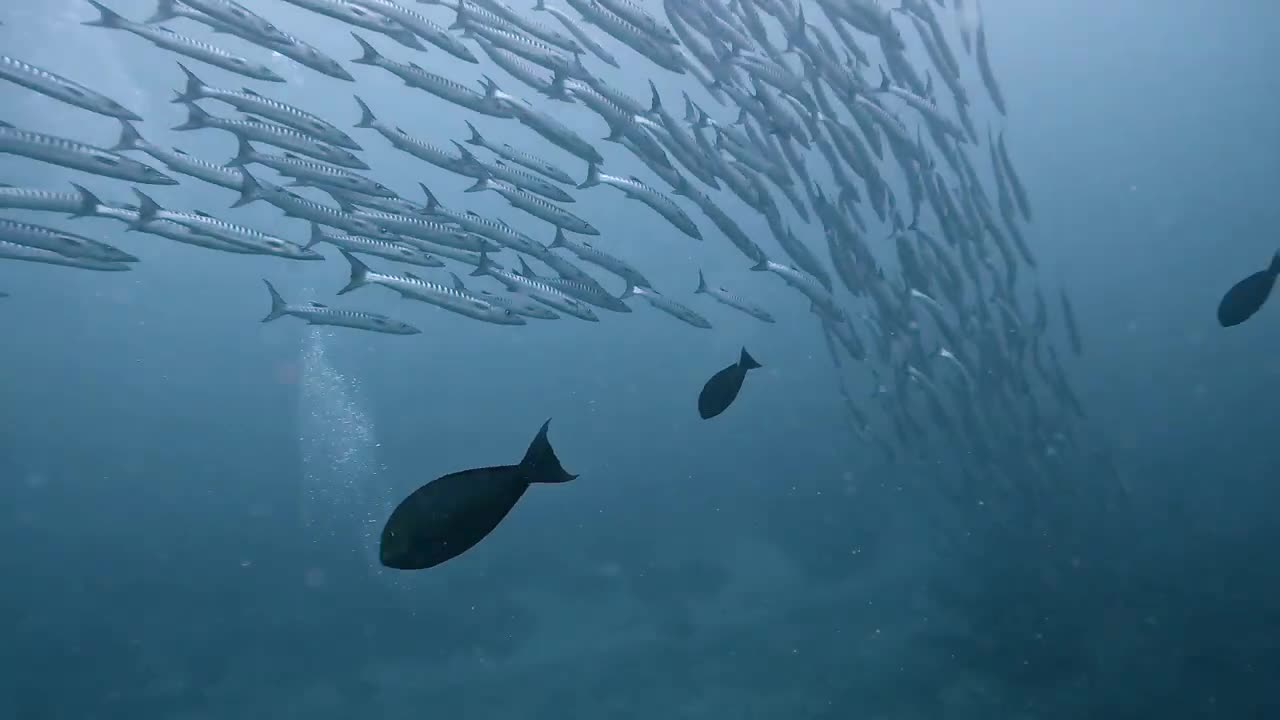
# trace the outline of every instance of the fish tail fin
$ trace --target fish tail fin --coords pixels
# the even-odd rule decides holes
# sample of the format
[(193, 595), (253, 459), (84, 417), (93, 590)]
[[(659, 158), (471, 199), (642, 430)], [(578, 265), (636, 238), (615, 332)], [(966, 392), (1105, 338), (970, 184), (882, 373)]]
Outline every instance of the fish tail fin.
[(469, 274), (474, 277), (486, 275), (493, 269), (494, 265), (493, 261), (489, 259), (486, 251), (481, 250), (479, 260), (476, 269)]
[(174, 131), (183, 131), (201, 129), (209, 126), (209, 120), (213, 117), (202, 108), (192, 102), (187, 101), (188, 115), (188, 119), (183, 123), (172, 128)]
[(466, 124), (471, 134), (469, 139), (465, 141), (469, 144), (480, 146), (484, 142), (483, 138), (475, 126), (468, 120)]
[(89, 0), (89, 2), (100, 14), (99, 18), (92, 20), (82, 22), (83, 25), (113, 28), (125, 28), (130, 22), (114, 11), (108, 8), (95, 0)]
[(577, 186), (579, 189), (583, 189), (595, 186), (600, 184), (600, 172), (598, 164), (589, 162), (587, 178), (582, 183)]
[(563, 247), (567, 246), (567, 240), (562, 228), (557, 227), (554, 239), (553, 240), (548, 247), (552, 248)]
[(304, 249), (309, 249), (322, 242), (324, 242), (324, 234), (319, 224), (315, 222), (312, 222), (308, 242), (304, 245)]
[(699, 269), (698, 274), (699, 282), (694, 294), (702, 294), (708, 292), (708, 286), (705, 280), (703, 271)]
[(528, 278), (535, 278), (538, 276), (528, 264), (524, 257), (519, 255), (520, 269), (520, 274)]
[(465, 282), (456, 274), (450, 271), (449, 275), (451, 279), (453, 288), (459, 291), (466, 291), (466, 287)]
[(629, 280), (628, 279), (626, 287), (619, 297), (620, 300), (625, 300), (636, 295), (637, 287), (634, 283)]
[(116, 144), (110, 148), (112, 151), (135, 150), (143, 150), (146, 144), (140, 134), (131, 122), (124, 119), (120, 119), (121, 130), (119, 138)]
[(650, 115), (659, 115), (663, 108), (660, 95), (653, 81), (649, 79), (649, 84), (651, 91), (651, 104), (649, 112)]
[(351, 34), (359, 44), (362, 52), (362, 56), (351, 61), (356, 64), (371, 65), (377, 65), (379, 61), (383, 60), (383, 56), (367, 41), (357, 33), (353, 32)]
[(269, 291), (271, 303), (271, 308), (268, 314), (262, 319), (262, 323), (270, 322), (280, 318), (287, 314), (287, 304), (269, 280), (264, 279), (263, 281)]
[(242, 136), (237, 135), (238, 147), (236, 156), (225, 164), (226, 167), (243, 167), (254, 162), (255, 151), (249, 140)]
[(139, 214), (137, 222), (130, 225), (135, 228), (156, 219), (157, 215), (162, 209), (160, 205), (152, 198), (136, 188), (133, 188), (133, 192), (138, 199), (139, 203), (138, 210)]
[(491, 188), (492, 184), (487, 177), (482, 177), (476, 181), (473, 185), (463, 191), (469, 193), (483, 191)]
[(441, 205), (436, 197), (428, 187), (423, 183), (419, 181), (419, 185), (426, 197), (426, 204), (425, 208), (428, 214), (435, 214), (441, 207)]
[(746, 370), (756, 369), (762, 367), (748, 352), (745, 347), (743, 347), (740, 356), (739, 365)]
[(519, 466), (520, 474), (529, 483), (563, 483), (575, 479), (577, 475), (570, 474), (563, 468), (547, 437), (550, 419), (542, 427), (530, 446)]
[(95, 215), (98, 207), (103, 205), (100, 199), (93, 193), (86, 188), (74, 182), (71, 184), (79, 196), (78, 205), (75, 211), (71, 213), (71, 217), (75, 218)]
[(1273, 258), (1269, 268), (1270, 273), (1276, 276), (1280, 276), (1280, 251), (1277, 251)]
[(209, 86), (205, 83), (182, 63), (176, 63), (185, 75), (186, 84), (183, 90), (176, 93), (175, 98), (170, 102), (177, 103), (189, 103), (204, 97)]
[(368, 284), (369, 268), (362, 261), (346, 250), (340, 248), (340, 253), (348, 262), (350, 266), (350, 274), (348, 283), (337, 294), (342, 295), (350, 292)]
[(358, 128), (372, 128), (377, 121), (375, 116), (367, 104), (358, 96), (352, 95), (359, 106), (361, 113), (361, 120), (354, 126)]
[(567, 80), (566, 74), (562, 70), (558, 69), (553, 71), (553, 77), (549, 87), (545, 93), (550, 98), (562, 100), (570, 100), (566, 84)]
[(535, 0), (534, 11), (544, 11), (547, 9), (544, 0)]
[(241, 169), (241, 173), (243, 177), (240, 197), (232, 204), (233, 208), (243, 206), (264, 198), (263, 188), (257, 180), (246, 170)]
[(883, 66), (878, 66), (881, 73), (881, 80), (878, 88), (878, 92), (888, 92), (890, 89), (890, 81), (887, 72)]
[(144, 21), (147, 24), (153, 24), (180, 17), (176, 5), (176, 0), (157, 0), (157, 6), (152, 16)]
[(755, 265), (750, 268), (753, 271), (765, 271), (769, 270), (768, 264), (769, 262), (768, 258), (762, 254), (760, 258)]

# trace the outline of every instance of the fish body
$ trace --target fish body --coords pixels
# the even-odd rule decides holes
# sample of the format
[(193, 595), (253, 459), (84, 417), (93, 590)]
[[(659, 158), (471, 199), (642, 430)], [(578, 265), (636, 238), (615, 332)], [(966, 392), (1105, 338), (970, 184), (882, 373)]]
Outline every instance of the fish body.
[(0, 184), (0, 209), (15, 209), (61, 213), (72, 215), (80, 214), (84, 199), (80, 192), (69, 192), (51, 191)]
[(71, 257), (47, 250), (10, 242), (0, 239), (0, 259), (15, 260), (70, 267), (88, 270), (101, 271), (126, 271), (131, 270), (131, 266), (124, 263), (76, 257)]
[[(377, 197), (393, 197), (395, 193), (381, 183), (343, 168), (319, 162), (288, 153), (277, 155), (260, 152), (253, 147), (248, 139), (237, 135), (239, 148), (236, 157), (227, 164), (231, 167), (243, 167), (250, 164), (258, 164), (268, 167), (285, 176), (293, 178), (299, 182), (327, 187), (336, 187), (344, 190)], [(241, 184), (243, 184), (243, 173), (241, 173)]]
[(624, 300), (630, 297), (639, 296), (655, 308), (692, 326), (702, 329), (711, 329), (712, 325), (706, 318), (684, 305), (664, 296), (656, 291), (649, 288), (643, 288), (629, 284), (621, 296)]
[(305, 247), (310, 248), (319, 243), (327, 243), (348, 252), (366, 254), (421, 267), (444, 267), (444, 263), (435, 256), (404, 243), (350, 235), (326, 229), (317, 223), (312, 223), (311, 239)]
[(627, 197), (638, 200), (656, 211), (672, 225), (686, 235), (696, 240), (703, 240), (702, 236), (696, 224), (672, 199), (633, 176), (625, 178), (601, 173), (598, 165), (590, 164), (588, 171), (588, 178), (577, 187), (584, 188), (605, 184), (621, 190)]
[(203, 213), (193, 212), (178, 212), (164, 209), (150, 197), (135, 189), (134, 193), (139, 199), (139, 216), (133, 226), (137, 228), (156, 220), (165, 220), (186, 226), (196, 231), (213, 236), (225, 242), (240, 246), (252, 252), (299, 260), (324, 260), (323, 256), (313, 250), (305, 248), (271, 235), (223, 221)]
[(264, 280), (271, 298), (271, 309), (263, 319), (263, 323), (271, 322), (285, 316), (292, 316), (305, 320), (308, 325), (320, 326), (344, 327), (386, 334), (403, 335), (420, 334), (420, 330), (406, 323), (394, 320), (381, 314), (338, 309), (314, 302), (304, 305), (292, 305), (286, 302), (269, 281)]
[(337, 293), (341, 295), (371, 284), (381, 285), (396, 292), (405, 298), (421, 301), (476, 320), (501, 325), (525, 325), (526, 321), (509, 309), (500, 307), (468, 292), (460, 291), (451, 287), (419, 278), (409, 272), (397, 275), (375, 272), (348, 251), (339, 250), (350, 266), (350, 278), (348, 284)]
[(238, 91), (210, 86), (181, 63), (177, 64), (186, 77), (186, 87), (171, 101), (175, 103), (191, 103), (199, 100), (210, 99), (225, 103), (246, 114), (261, 118), (311, 136), (319, 141), (351, 150), (363, 149), (348, 134), (314, 114), (285, 103), (268, 98), (248, 89)]
[(748, 371), (762, 366), (743, 348), (738, 362), (732, 364), (714, 374), (705, 384), (698, 398), (698, 410), (701, 419), (709, 419), (720, 415), (731, 405), (738, 395)]
[(0, 55), (0, 79), (4, 79), (65, 103), (100, 114), (125, 120), (140, 121), (141, 117), (108, 97), (64, 77), (11, 57)]
[(97, 175), (130, 181), (135, 183), (157, 185), (176, 185), (177, 181), (152, 167), (102, 148), (55, 136), (17, 128), (0, 120), (0, 153), (17, 155)]
[(1270, 295), (1280, 273), (1280, 252), (1278, 252), (1267, 269), (1252, 274), (1234, 285), (1224, 296), (1220, 302), (1217, 313), (1218, 321), (1222, 327), (1231, 327), (1243, 323), (1255, 314), (1263, 305)]
[(291, 4), (341, 21), (353, 26), (383, 34), (395, 40), (402, 45), (417, 50), (426, 49), (418, 40), (414, 32), (398, 20), (384, 13), (348, 0), (284, 0)]
[(240, 138), (274, 146), (316, 159), (351, 169), (370, 170), (369, 166), (348, 150), (319, 141), (310, 135), (299, 132), (289, 127), (254, 119), (236, 120), (212, 115), (194, 103), (187, 103), (188, 120), (172, 129), (180, 131), (185, 131), (211, 128), (229, 132)]
[(488, 177), (481, 179), (465, 192), (476, 192), (486, 190), (492, 190), (499, 193), (513, 206), (568, 231), (586, 235), (599, 235), (600, 233), (594, 226), (565, 209), (551, 203), (538, 196), (520, 189), (508, 183)]
[(243, 172), (239, 168), (222, 166), (195, 157), (177, 148), (167, 149), (146, 141), (129, 121), (121, 119), (121, 135), (116, 145), (111, 148), (111, 152), (122, 152), (128, 150), (134, 150), (144, 152), (163, 163), (168, 169), (232, 190), (241, 190), (244, 182)]
[(716, 285), (711, 285), (706, 282), (703, 272), (699, 269), (699, 283), (695, 293), (708, 295), (722, 304), (740, 311), (763, 322), (772, 324), (776, 322), (772, 314), (755, 304), (747, 301), (732, 293), (723, 287)]
[(48, 227), (0, 218), (0, 241), (55, 253), (71, 258), (103, 262), (136, 262), (137, 258), (114, 247), (85, 237)]
[(547, 438), (548, 421), (543, 426), (519, 464), (481, 468), (447, 474), (419, 487), (394, 508), (381, 533), (379, 555), (381, 564), (393, 569), (414, 570), (430, 568), (457, 557), (473, 547), (491, 533), (508, 514), (533, 483), (565, 483), (577, 477), (565, 471)]
[(148, 40), (159, 47), (250, 78), (271, 82), (286, 82), (283, 78), (265, 65), (251, 61), (205, 42), (184, 36), (162, 27), (157, 27), (130, 21), (95, 0), (87, 0), (100, 14), (98, 19), (85, 22), (82, 24), (123, 30)]
[(500, 269), (491, 262), (486, 255), (482, 255), (480, 264), (470, 275), (475, 276), (487, 275), (499, 281), (510, 291), (524, 294), (553, 309), (590, 322), (598, 322), (599, 318), (595, 314), (586, 304), (563, 293), (537, 278), (529, 277), (508, 270)]
[(640, 271), (625, 261), (599, 249), (587, 241), (578, 241), (568, 239), (561, 228), (557, 228), (555, 238), (548, 248), (565, 248), (582, 260), (602, 268), (618, 276), (630, 284), (648, 288), (651, 284)]
[(354, 63), (379, 67), (401, 78), (407, 86), (425, 91), (461, 107), (480, 113), (500, 117), (508, 116), (505, 104), (499, 103), (489, 95), (478, 92), (454, 80), (427, 70), (414, 63), (405, 63), (394, 61), (384, 56), (359, 35), (352, 33), (362, 49), (362, 56), (353, 60)]
[(574, 181), (569, 174), (550, 162), (538, 157), (515, 148), (509, 144), (492, 142), (483, 137), (471, 123), (466, 121), (472, 136), (465, 142), (472, 145), (483, 147), (487, 149), (508, 161), (544, 175), (556, 181), (568, 184)]
[(352, 4), (357, 5), (394, 20), (414, 34), (457, 58), (469, 63), (475, 64), (479, 62), (477, 58), (463, 42), (443, 27), (417, 12), (389, 0), (347, 0)]

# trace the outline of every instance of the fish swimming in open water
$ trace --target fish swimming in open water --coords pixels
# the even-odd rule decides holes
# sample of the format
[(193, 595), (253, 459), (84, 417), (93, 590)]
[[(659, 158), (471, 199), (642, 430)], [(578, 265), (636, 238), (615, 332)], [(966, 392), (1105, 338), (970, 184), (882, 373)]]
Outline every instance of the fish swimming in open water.
[(578, 477), (565, 471), (547, 438), (549, 419), (542, 427), (519, 464), (471, 469), (444, 475), (420, 487), (401, 502), (392, 513), (382, 531), (380, 543), (380, 561), (383, 566), (395, 569), (412, 570), (434, 567), (464, 553), (490, 534), (506, 516), (533, 483), (565, 483)]
[(750, 356), (745, 348), (742, 348), (739, 361), (721, 370), (711, 377), (704, 386), (698, 398), (698, 412), (703, 419), (710, 419), (724, 412), (734, 401), (738, 395), (748, 371), (762, 366)]
[(1268, 298), (1280, 273), (1280, 252), (1277, 252), (1268, 268), (1252, 274), (1234, 285), (1223, 297), (1218, 307), (1217, 316), (1221, 326), (1229, 327), (1241, 324), (1250, 318), (1261, 308)]

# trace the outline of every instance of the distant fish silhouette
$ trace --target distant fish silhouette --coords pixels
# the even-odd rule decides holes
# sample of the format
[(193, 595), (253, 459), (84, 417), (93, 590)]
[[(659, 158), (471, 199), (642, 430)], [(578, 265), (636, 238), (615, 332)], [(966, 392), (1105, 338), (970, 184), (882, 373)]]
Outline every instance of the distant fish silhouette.
[(1239, 325), (1247, 320), (1261, 308), (1269, 296), (1280, 272), (1280, 252), (1277, 252), (1267, 269), (1250, 275), (1233, 286), (1224, 296), (1220, 303), (1217, 313), (1219, 323), (1224, 327)]
[(380, 561), (385, 567), (407, 570), (425, 569), (441, 564), (469, 550), (495, 529), (532, 483), (564, 483), (577, 477), (564, 470), (547, 438), (549, 419), (542, 427), (519, 464), (481, 468), (452, 473), (433, 480), (412, 493), (395, 508), (382, 531), (380, 543)]
[(738, 362), (719, 371), (706, 383), (699, 396), (698, 403), (699, 414), (704, 420), (714, 417), (725, 411), (737, 397), (748, 370), (762, 367), (749, 354), (744, 347)]

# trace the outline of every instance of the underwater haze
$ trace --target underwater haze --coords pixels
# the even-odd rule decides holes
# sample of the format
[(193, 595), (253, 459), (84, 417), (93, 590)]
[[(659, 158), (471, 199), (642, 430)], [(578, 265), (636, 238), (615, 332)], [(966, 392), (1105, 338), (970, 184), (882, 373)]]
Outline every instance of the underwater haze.
[[(171, 52), (123, 30), (83, 25), (99, 13), (85, 0), (47, 0), (0, 7), (0, 53), (76, 81), (132, 110), (144, 139), (222, 165), (238, 153), (232, 132), (170, 129), (188, 120), (179, 61), (212, 87), (250, 90), (318, 115), (355, 139), (368, 175), (421, 206), (424, 183), (445, 207), (502, 220), (546, 246), (557, 229), (461, 176), (403, 153), (361, 121), (358, 95), (383, 122), (453, 153), (475, 126), (488, 140), (553, 160), (574, 178), (566, 208), (601, 232), (567, 235), (627, 259), (662, 293), (710, 320), (709, 330), (679, 320), (637, 295), (624, 300), (630, 311), (498, 325), (370, 287), (341, 294), (352, 270), (334, 246), (315, 262), (181, 245), (93, 212), (85, 218), (4, 206), (3, 218), (89, 236), (137, 257), (126, 273), (0, 260), (0, 607), (8, 625), (0, 649), (0, 719), (449, 718), (1278, 718), (1280, 479), (1280, 338), (1274, 301), (1241, 327), (1220, 328), (1213, 311), (1226, 289), (1271, 262), (1280, 225), (1275, 39), (1280, 4), (1239, 0), (992, 0), (879, 2), (944, 113), (958, 107), (916, 34), (932, 11), (959, 61), (978, 141), (962, 143), (997, 203), (987, 131), (1003, 135), (1035, 213), (1019, 222), (1035, 264), (991, 253), (955, 303), (942, 292), (950, 235), (967, 214), (915, 204), (899, 164), (947, 177), (938, 184), (963, 188), (910, 105), (884, 100), (918, 142), (883, 147), (890, 208), (875, 213), (863, 174), (844, 168), (862, 193), (848, 208), (823, 152), (781, 121), (793, 111), (810, 127), (804, 92), (743, 115), (777, 141), (744, 151), (760, 158), (785, 141), (814, 173), (793, 185), (810, 220), (769, 183), (781, 220), (836, 278), (829, 288), (799, 290), (741, 253), (705, 215), (585, 106), (542, 96), (494, 64), (471, 32), (449, 29), (479, 60), (468, 64), (433, 44), (422, 51), (286, 0), (241, 0), (241, 5), (339, 61), (355, 80), (329, 78), (256, 44), (183, 17), (162, 25), (267, 65), (285, 82), (259, 82)], [(463, 469), (517, 464), (548, 417), (550, 443), (573, 482), (534, 485), (488, 538), (440, 567), (404, 572), (380, 564), (379, 535), (396, 504), (426, 482)], [(0, 155), (0, 184), (69, 193), (74, 181), (114, 208), (136, 203), (135, 186), (171, 211), (201, 211), (305, 246), (312, 225), (261, 200), (232, 209), (238, 193), (172, 171), (143, 152), (124, 153), (181, 181), (173, 186), (139, 186), (14, 153)], [(386, 55), (482, 91), (483, 77), (556, 118), (600, 150), (603, 172), (661, 189), (697, 223), (700, 242), (618, 188), (580, 188), (589, 165), (515, 119), (471, 111), (364, 64), (353, 31)], [(913, 284), (891, 237), (909, 231), (940, 237), (925, 287), (966, 338), (1006, 322), (1031, 333), (1034, 296), (1051, 308), (1036, 348), (1055, 346), (1065, 371), (1059, 384), (1035, 372), (1029, 344), (1008, 341), (971, 395), (932, 361), (942, 343), (921, 303), (898, 299)], [(735, 100), (659, 65), (596, 25), (582, 25), (620, 64), (582, 53), (587, 69), (650, 109), (650, 79), (684, 132), (713, 133), (685, 119), (684, 92), (721, 127), (742, 127)], [(2, 122), (110, 149), (122, 131), (117, 120), (4, 81)], [(819, 50), (792, 51), (772, 10), (803, 7), (810, 26), (839, 41), (825, 6), (864, 7), (869, 0), (738, 0), (713, 4), (735, 18), (756, 6), (782, 59), (798, 77)], [(264, 278), (288, 301), (385, 315), (422, 331), (402, 336), (264, 317), (272, 307)], [(722, 416), (700, 419), (698, 392), (745, 348), (759, 364)], [(774, 261), (794, 265), (763, 212), (730, 192), (700, 185)], [(370, 268), (505, 295), (502, 285), (461, 262), (418, 268), (366, 256)], [(858, 214), (860, 242), (882, 265), (854, 274), (883, 293), (855, 294), (827, 249)], [(977, 11), (1008, 114), (998, 113), (957, 28)], [(737, 22), (710, 23), (726, 74), (742, 79), (767, 52), (732, 41)], [(889, 39), (865, 34), (855, 11), (843, 30), (868, 48), (870, 65), (832, 64), (859, 70), (873, 98)], [(696, 292), (700, 272), (775, 317), (769, 324)], [(860, 358), (831, 339), (831, 296), (866, 346)], [(157, 10), (154, 0), (104, 0), (119, 15), (141, 23)], [(448, 29), (459, 13), (447, 4), (400, 3)], [(1073, 352), (1058, 298), (1070, 295), (1084, 349)], [(627, 282), (579, 262), (617, 298)], [(638, 3), (666, 26), (670, 9), (699, 2)], [(516, 12), (561, 29), (553, 16), (512, 0)], [(241, 120), (245, 112), (204, 100), (207, 112)], [(255, 164), (252, 175), (283, 186), (288, 179)], [(518, 253), (506, 247), (492, 259), (518, 270)], [(816, 186), (842, 221), (818, 214)], [(894, 161), (914, 147), (932, 160)], [(339, 207), (312, 186), (298, 194)]]

